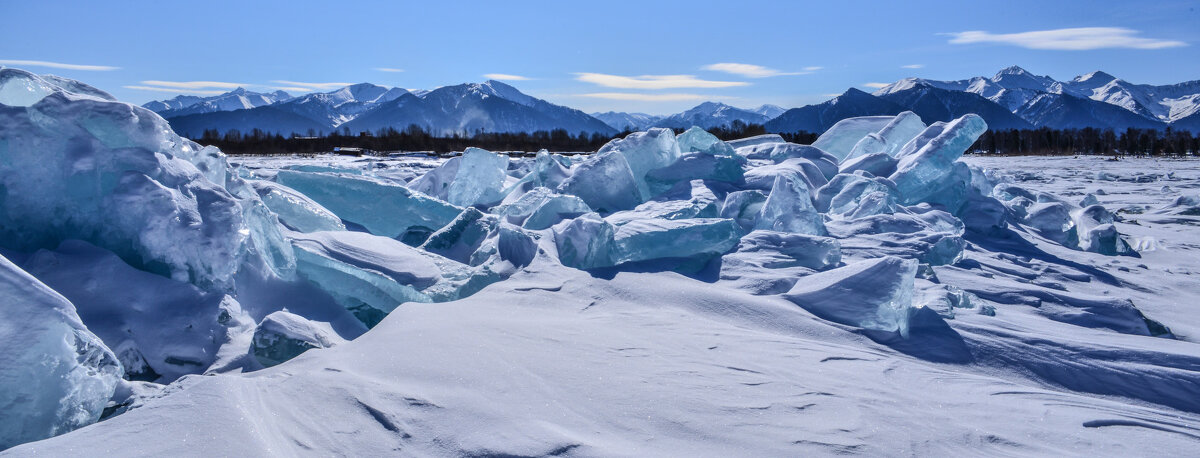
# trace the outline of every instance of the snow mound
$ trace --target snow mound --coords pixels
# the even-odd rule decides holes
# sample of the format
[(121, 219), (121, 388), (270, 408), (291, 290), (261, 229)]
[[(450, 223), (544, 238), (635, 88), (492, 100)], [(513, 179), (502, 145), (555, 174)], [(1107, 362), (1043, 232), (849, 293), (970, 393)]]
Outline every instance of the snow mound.
[(897, 333), (902, 336), (907, 336), (909, 331), (909, 318), (918, 263), (914, 260), (889, 256), (872, 260), (862, 261), (837, 269), (808, 276), (784, 295), (787, 299), (822, 318), (850, 326), (866, 329)]
[(314, 322), (286, 311), (277, 311), (264, 318), (254, 331), (251, 353), (265, 367), (270, 367), (291, 359), (310, 349), (319, 348), (330, 348), (346, 341), (335, 333), (328, 323)]

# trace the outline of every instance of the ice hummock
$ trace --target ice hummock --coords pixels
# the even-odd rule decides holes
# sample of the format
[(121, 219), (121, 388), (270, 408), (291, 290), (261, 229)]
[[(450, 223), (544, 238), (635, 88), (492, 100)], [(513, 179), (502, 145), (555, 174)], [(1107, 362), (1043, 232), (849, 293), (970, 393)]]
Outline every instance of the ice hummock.
[(88, 425), (98, 419), (124, 373), (114, 353), (95, 335), (86, 328), (69, 301), (15, 265), (5, 257), (0, 256), (0, 407), (0, 450), (22, 443), (47, 438)]

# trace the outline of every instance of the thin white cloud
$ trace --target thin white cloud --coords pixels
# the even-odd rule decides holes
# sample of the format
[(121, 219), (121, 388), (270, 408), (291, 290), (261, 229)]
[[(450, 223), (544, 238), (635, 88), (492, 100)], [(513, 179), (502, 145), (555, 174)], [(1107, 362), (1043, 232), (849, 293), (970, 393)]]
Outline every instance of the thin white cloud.
[(117, 70), (121, 67), (110, 66), (70, 64), (44, 61), (28, 60), (0, 60), (0, 65), (24, 66), (43, 67), (72, 70), (91, 71), (108, 71)]
[(1046, 50), (1090, 50), (1110, 48), (1145, 49), (1159, 49), (1186, 46), (1186, 42), (1138, 37), (1139, 31), (1120, 27), (1085, 27), (1083, 28), (1068, 28), (1005, 34), (994, 34), (984, 31), (967, 31), (947, 34), (952, 37), (948, 43), (955, 44), (988, 43), (1007, 44), (1031, 49)]
[(758, 65), (739, 63), (716, 63), (702, 67), (703, 70), (715, 71), (733, 74), (751, 78), (761, 78), (792, 75), (800, 75), (807, 74), (822, 68), (814, 66), (806, 67), (804, 72), (785, 72), (775, 69)]
[(692, 75), (645, 75), (633, 77), (595, 73), (576, 73), (578, 81), (586, 82), (606, 87), (625, 89), (647, 89), (651, 90), (685, 88), (720, 88), (746, 86), (750, 84), (746, 82), (716, 81), (698, 79)]
[(809, 67), (804, 67), (805, 72), (813, 72), (818, 71), (823, 69), (825, 67), (819, 66), (807, 66)]
[(352, 85), (353, 83), (332, 82), (324, 83), (315, 83), (299, 82), (284, 80), (273, 80), (270, 82), (286, 86), (310, 88), (312, 90), (323, 90), (340, 89), (340, 88)]
[(123, 88), (148, 91), (167, 92), (177, 94), (211, 95), (218, 95), (227, 92), (223, 90), (184, 89), (164, 87), (157, 87), (137, 85), (127, 85)]
[(532, 79), (527, 77), (518, 75), (507, 74), (499, 73), (490, 73), (482, 75), (490, 80), (511, 81), (526, 81)]
[(888, 83), (873, 82), (869, 82), (867, 83), (863, 83), (862, 85), (863, 87), (874, 88), (876, 89), (885, 87), (889, 85)]
[(683, 101), (709, 99), (714, 97), (695, 94), (672, 93), (662, 94), (627, 93), (617, 92), (603, 92), (601, 93), (591, 93), (579, 94), (583, 97), (597, 98), (615, 100), (656, 102)]
[(375, 68), (375, 70), (383, 72), (388, 72), (397, 73), (406, 71), (404, 69), (394, 68), (381, 67), (379, 68)]
[(924, 67), (924, 65), (922, 64), (912, 64), (908, 65), (904, 65), (899, 68), (910, 69), (919, 69)]
[(270, 89), (276, 90), (280, 90), (288, 92), (312, 92), (313, 89), (301, 87), (281, 86), (276, 87), (270, 87)]
[(156, 86), (165, 88), (198, 90), (207, 89), (234, 89), (240, 87), (246, 86), (246, 84), (229, 82), (201, 81), (176, 82), (170, 81), (148, 80), (146, 81), (140, 81), (142, 85)]

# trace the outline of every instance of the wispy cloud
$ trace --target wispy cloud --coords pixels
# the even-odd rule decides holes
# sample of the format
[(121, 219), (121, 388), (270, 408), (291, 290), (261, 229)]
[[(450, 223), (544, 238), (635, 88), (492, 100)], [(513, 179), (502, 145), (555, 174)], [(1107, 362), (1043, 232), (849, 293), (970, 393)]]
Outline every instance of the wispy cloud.
[(490, 73), (482, 75), (490, 80), (511, 81), (526, 81), (532, 79), (527, 77), (518, 75), (507, 74), (499, 73)]
[(299, 87), (285, 86), (273, 86), (269, 88), (275, 90), (280, 90), (288, 92), (311, 92), (314, 90), (310, 88)]
[(912, 64), (908, 65), (904, 65), (899, 68), (910, 69), (919, 69), (924, 67), (924, 65), (922, 64)]
[(968, 31), (946, 34), (951, 36), (949, 43), (954, 44), (989, 43), (1007, 44), (1031, 49), (1046, 50), (1090, 50), (1110, 48), (1145, 49), (1159, 49), (1186, 46), (1186, 42), (1138, 37), (1139, 31), (1120, 27), (1086, 27), (1084, 28), (1068, 28), (1004, 34), (994, 34), (984, 31)]
[(869, 82), (867, 83), (863, 83), (862, 85), (863, 87), (874, 88), (876, 89), (885, 87), (889, 85), (888, 83), (873, 82)]
[(792, 75), (801, 75), (808, 74), (814, 71), (822, 69), (822, 67), (815, 66), (805, 67), (804, 72), (784, 72), (776, 69), (753, 64), (735, 63), (716, 63), (702, 67), (703, 70), (715, 71), (733, 74), (751, 78), (761, 78)]
[(316, 83), (300, 82), (284, 80), (273, 80), (270, 82), (285, 86), (305, 88), (309, 88), (311, 90), (325, 90), (340, 89), (340, 88), (352, 85), (353, 83), (334, 82), (320, 83)]
[(234, 89), (238, 87), (246, 86), (246, 84), (229, 82), (201, 81), (176, 82), (172, 81), (146, 80), (148, 81), (141, 81), (141, 84), (146, 85), (177, 89)]
[(0, 65), (22, 66), (43, 67), (72, 70), (91, 71), (108, 71), (117, 70), (121, 67), (110, 66), (70, 64), (44, 61), (28, 60), (0, 60)]
[(818, 71), (824, 69), (824, 67), (820, 66), (807, 66), (809, 67), (804, 67), (803, 71), (809, 72), (813, 72)]
[(388, 72), (397, 73), (406, 71), (404, 69), (394, 68), (381, 67), (379, 68), (375, 68), (375, 70), (383, 72)]
[(595, 73), (576, 73), (578, 81), (586, 82), (606, 87), (625, 89), (647, 89), (651, 90), (685, 88), (720, 88), (746, 86), (750, 84), (745, 82), (701, 80), (692, 75), (645, 75), (633, 77)]
[(124, 88), (130, 89), (171, 93), (178, 94), (211, 95), (218, 95), (227, 92), (223, 90), (185, 89), (165, 87), (157, 87), (138, 85), (125, 85)]
[(579, 94), (583, 97), (597, 98), (615, 100), (657, 102), (680, 101), (711, 99), (715, 97), (695, 94), (674, 93), (658, 94), (630, 93), (616, 92), (602, 92), (600, 93), (591, 93)]

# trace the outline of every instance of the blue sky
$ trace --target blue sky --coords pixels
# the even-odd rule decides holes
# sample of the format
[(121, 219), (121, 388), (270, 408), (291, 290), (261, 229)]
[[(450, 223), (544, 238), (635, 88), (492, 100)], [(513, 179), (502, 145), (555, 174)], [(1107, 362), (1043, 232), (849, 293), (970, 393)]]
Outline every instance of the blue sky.
[(140, 103), (184, 93), (215, 93), (240, 85), (259, 91), (277, 87), (332, 91), (339, 83), (370, 82), (413, 89), (480, 81), (498, 75), (528, 94), (587, 111), (677, 112), (709, 99), (747, 107), (768, 103), (791, 107), (820, 102), (853, 86), (870, 92), (870, 83), (885, 83), (909, 76), (951, 80), (990, 74), (1013, 64), (1063, 80), (1098, 69), (1136, 83), (1164, 84), (1200, 79), (1200, 1), (1003, 1), (986, 3), (925, 1), (888, 2), (620, 1), (596, 2), (552, 1), (312, 2), (308, 1), (98, 2), (0, 0), (0, 64), (83, 80), (130, 102)]

